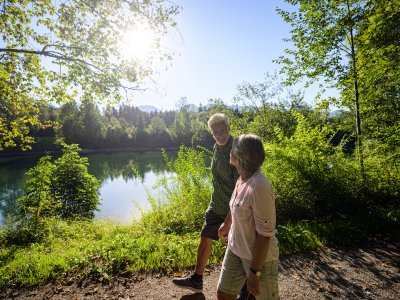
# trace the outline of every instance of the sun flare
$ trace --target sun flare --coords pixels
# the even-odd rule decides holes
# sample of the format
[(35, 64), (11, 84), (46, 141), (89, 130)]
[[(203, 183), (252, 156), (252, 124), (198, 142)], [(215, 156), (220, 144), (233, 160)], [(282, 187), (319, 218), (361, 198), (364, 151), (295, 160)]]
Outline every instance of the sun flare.
[(156, 36), (154, 32), (147, 26), (142, 23), (133, 29), (127, 30), (121, 34), (121, 38), (119, 47), (122, 57), (127, 60), (145, 61), (150, 58), (152, 53), (156, 50)]

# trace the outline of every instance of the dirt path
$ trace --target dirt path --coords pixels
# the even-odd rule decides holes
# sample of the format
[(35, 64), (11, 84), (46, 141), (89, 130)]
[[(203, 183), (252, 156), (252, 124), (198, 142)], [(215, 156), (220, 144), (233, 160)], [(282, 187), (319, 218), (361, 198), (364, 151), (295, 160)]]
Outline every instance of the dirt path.
[[(395, 237), (372, 242), (359, 248), (326, 249), (314, 253), (298, 254), (282, 259), (280, 265), (279, 287), (281, 299), (389, 299), (394, 300), (400, 299), (400, 237)], [(193, 294), (175, 287), (171, 282), (171, 277), (158, 275), (154, 276), (132, 276), (128, 274), (120, 277), (112, 283), (102, 284), (87, 283), (79, 286), (72, 280), (66, 280), (42, 286), (30, 291), (15, 291), (6, 295), (0, 294), (1, 299), (141, 299), (210, 299), (216, 299), (215, 290), (219, 272), (219, 267), (206, 269), (204, 293)]]

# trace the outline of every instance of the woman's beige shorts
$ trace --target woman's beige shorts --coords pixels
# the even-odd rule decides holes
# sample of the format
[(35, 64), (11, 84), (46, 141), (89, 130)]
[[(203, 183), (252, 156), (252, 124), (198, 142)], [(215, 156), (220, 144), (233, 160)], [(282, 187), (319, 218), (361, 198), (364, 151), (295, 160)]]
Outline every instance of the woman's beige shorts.
[[(238, 257), (227, 248), (222, 266), (218, 284), (218, 290), (228, 294), (237, 295), (240, 291), (247, 279), (250, 269), (251, 261)], [(260, 294), (255, 299), (270, 300), (274, 300), (279, 299), (278, 280), (278, 261), (270, 261), (265, 263), (261, 271), (262, 273), (260, 279)]]

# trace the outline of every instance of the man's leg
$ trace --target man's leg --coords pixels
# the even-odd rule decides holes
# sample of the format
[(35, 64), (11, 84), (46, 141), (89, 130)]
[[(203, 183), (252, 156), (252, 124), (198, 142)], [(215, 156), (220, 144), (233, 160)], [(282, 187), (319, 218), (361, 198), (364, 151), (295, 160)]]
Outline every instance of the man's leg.
[(173, 283), (177, 286), (181, 288), (188, 289), (197, 292), (201, 292), (203, 287), (203, 276), (206, 265), (212, 249), (212, 240), (218, 240), (218, 230), (220, 226), (224, 221), (224, 217), (216, 214), (210, 209), (207, 209), (205, 216), (205, 220), (204, 225), (201, 232), (201, 237), (199, 245), (197, 251), (197, 259), (195, 269), (193, 273), (186, 277), (180, 278), (173, 278)]
[(219, 290), (217, 292), (217, 299), (220, 300), (234, 300), (236, 299), (236, 295), (233, 295), (225, 293)]
[(211, 252), (212, 246), (212, 240), (209, 238), (201, 237), (197, 252), (197, 258), (196, 265), (194, 273), (190, 274), (189, 276), (180, 278), (174, 278), (173, 283), (178, 287), (191, 290), (195, 292), (201, 292), (203, 287), (203, 274), (209, 257)]
[(195, 269), (195, 273), (201, 276), (204, 274), (205, 267), (207, 263), (209, 257), (211, 253), (212, 247), (212, 240), (209, 238), (205, 237), (201, 237), (199, 246), (198, 247), (197, 256), (197, 260)]

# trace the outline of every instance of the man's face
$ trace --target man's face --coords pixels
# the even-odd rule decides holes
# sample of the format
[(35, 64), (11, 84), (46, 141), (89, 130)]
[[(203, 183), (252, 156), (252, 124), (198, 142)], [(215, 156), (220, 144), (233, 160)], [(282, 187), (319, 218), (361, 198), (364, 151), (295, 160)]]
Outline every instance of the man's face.
[(221, 146), (225, 145), (228, 142), (229, 138), (229, 133), (228, 129), (226, 125), (222, 120), (221, 122), (215, 123), (211, 126), (212, 134), (217, 144)]

